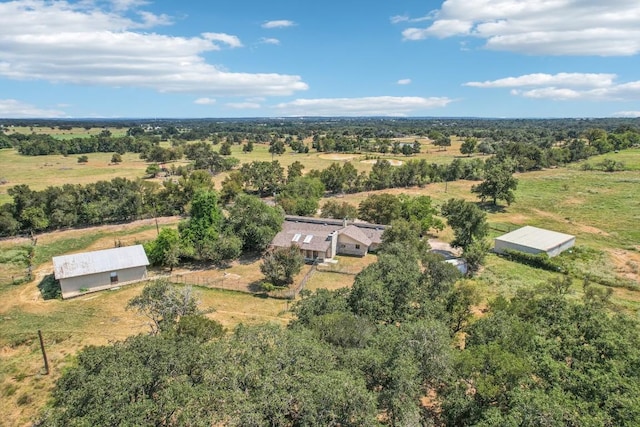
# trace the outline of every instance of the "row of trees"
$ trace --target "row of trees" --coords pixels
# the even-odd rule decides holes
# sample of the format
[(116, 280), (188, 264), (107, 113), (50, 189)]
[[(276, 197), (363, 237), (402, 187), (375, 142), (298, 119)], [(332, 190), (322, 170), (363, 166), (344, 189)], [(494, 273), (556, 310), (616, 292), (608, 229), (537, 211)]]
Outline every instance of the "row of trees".
[[(319, 180), (325, 190), (335, 194), (344, 192), (354, 193), (363, 191), (402, 187), (421, 186), (433, 182), (453, 181), (461, 179), (478, 180), (483, 178), (485, 171), (485, 163), (481, 158), (467, 160), (455, 159), (448, 165), (431, 164), (425, 160), (410, 160), (399, 166), (392, 166), (388, 160), (377, 160), (369, 173), (359, 172), (349, 161), (343, 164), (333, 163), (324, 170), (311, 170), (304, 177)], [(228, 201), (241, 191), (257, 194), (261, 196), (269, 196), (283, 192), (290, 192), (284, 188), (302, 176), (303, 165), (299, 162), (295, 162), (287, 168), (287, 172), (277, 160), (272, 162), (256, 161), (244, 164), (225, 179), (222, 185), (222, 198)]]
[(213, 189), (210, 173), (203, 171), (195, 171), (185, 177), (166, 181), (162, 185), (140, 179), (132, 180), (120, 178), (83, 185), (77, 184), (68, 184), (58, 187), (52, 186), (40, 191), (32, 190), (28, 185), (22, 184), (9, 188), (7, 192), (13, 198), (12, 202), (0, 206), (0, 236), (13, 235), (20, 232), (35, 232), (52, 229), (128, 221), (155, 216), (168, 216), (186, 213), (185, 207), (198, 189)]
[(58, 154), (67, 155), (100, 152), (115, 152), (121, 154), (127, 152), (142, 153), (150, 150), (160, 142), (160, 138), (144, 137), (135, 138), (128, 136), (113, 136), (110, 131), (104, 130), (98, 134), (85, 137), (78, 137), (66, 139), (61, 139), (45, 134), (26, 134), (14, 133), (10, 135), (0, 134), (0, 139), (4, 140), (5, 145), (14, 147), (20, 154), (31, 156)]
[[(194, 150), (195, 163), (201, 162), (209, 170), (181, 171), (185, 174), (174, 180), (167, 180), (161, 186), (152, 182), (120, 178), (83, 185), (66, 184), (60, 187), (49, 187), (41, 191), (34, 191), (22, 183), (7, 190), (13, 201), (0, 207), (0, 237), (27, 231), (34, 231), (126, 221), (157, 215), (169, 215), (184, 214), (186, 206), (198, 189), (213, 189), (211, 174), (214, 170), (227, 170), (233, 163), (211, 151), (208, 158), (204, 147), (202, 151)], [(254, 162), (243, 164), (238, 170), (232, 171), (223, 182), (220, 196), (222, 204), (228, 204), (244, 192), (257, 194), (261, 196), (273, 195), (286, 213), (300, 215), (315, 215), (319, 207), (319, 201), (327, 189), (332, 192), (351, 191), (420, 185), (445, 179), (476, 178), (485, 174), (487, 179), (473, 189), (482, 199), (513, 201), (513, 191), (518, 182), (512, 177), (510, 163), (491, 160), (485, 163), (478, 159), (463, 161), (456, 159), (448, 166), (429, 164), (425, 160), (411, 161), (394, 168), (385, 160), (377, 161), (369, 174), (359, 173), (349, 162), (342, 165), (335, 163), (321, 171), (314, 170), (303, 176), (303, 165), (296, 161), (288, 167), (286, 177), (284, 169), (278, 162)], [(388, 224), (388, 219), (374, 218), (362, 211), (360, 218)], [(326, 214), (333, 217), (338, 214), (328, 209)], [(342, 218), (355, 216), (347, 212)]]

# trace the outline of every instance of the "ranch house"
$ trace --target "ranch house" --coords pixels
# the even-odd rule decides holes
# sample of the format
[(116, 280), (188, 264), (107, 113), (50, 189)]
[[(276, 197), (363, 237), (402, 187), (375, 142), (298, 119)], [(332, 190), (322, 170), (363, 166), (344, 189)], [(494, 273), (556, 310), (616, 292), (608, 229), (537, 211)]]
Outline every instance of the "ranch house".
[(271, 248), (279, 248), (297, 245), (307, 261), (311, 262), (316, 261), (320, 262), (331, 259), (336, 255), (347, 255), (362, 256), (377, 249), (381, 242), (381, 236), (386, 226), (383, 225), (352, 221), (287, 215), (281, 231), (275, 236), (270, 245)]

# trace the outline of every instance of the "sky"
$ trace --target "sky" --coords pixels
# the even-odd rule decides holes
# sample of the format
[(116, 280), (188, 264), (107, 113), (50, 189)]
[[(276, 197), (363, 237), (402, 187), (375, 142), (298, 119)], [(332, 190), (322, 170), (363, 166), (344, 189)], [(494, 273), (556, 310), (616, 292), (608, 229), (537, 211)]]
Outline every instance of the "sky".
[(557, 117), (640, 117), (640, 0), (321, 0), (188, 0), (17, 0), (0, 2), (0, 118), (199, 118), (338, 116), (540, 118)]

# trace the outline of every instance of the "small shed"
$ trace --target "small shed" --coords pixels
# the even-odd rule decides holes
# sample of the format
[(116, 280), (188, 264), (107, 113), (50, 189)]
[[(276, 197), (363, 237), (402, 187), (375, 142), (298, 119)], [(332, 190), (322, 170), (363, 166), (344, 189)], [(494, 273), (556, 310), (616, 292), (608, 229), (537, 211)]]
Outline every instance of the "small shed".
[(147, 272), (146, 267), (150, 264), (142, 245), (131, 246), (53, 257), (54, 275), (60, 283), (63, 298), (68, 298), (88, 292), (103, 290), (145, 279)]
[(575, 245), (575, 236), (535, 227), (531, 226), (526, 226), (496, 238), (495, 239), (494, 251), (498, 253), (503, 253), (507, 250), (514, 250), (531, 254), (546, 253), (549, 257), (553, 257), (570, 248)]

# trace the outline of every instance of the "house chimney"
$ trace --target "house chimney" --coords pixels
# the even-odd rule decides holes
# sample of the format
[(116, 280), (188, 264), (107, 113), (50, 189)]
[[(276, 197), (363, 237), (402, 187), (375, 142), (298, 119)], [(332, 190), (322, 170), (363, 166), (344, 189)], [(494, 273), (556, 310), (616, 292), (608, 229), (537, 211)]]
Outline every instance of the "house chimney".
[(343, 227), (347, 227), (347, 218), (345, 218), (347, 217), (343, 218)]

